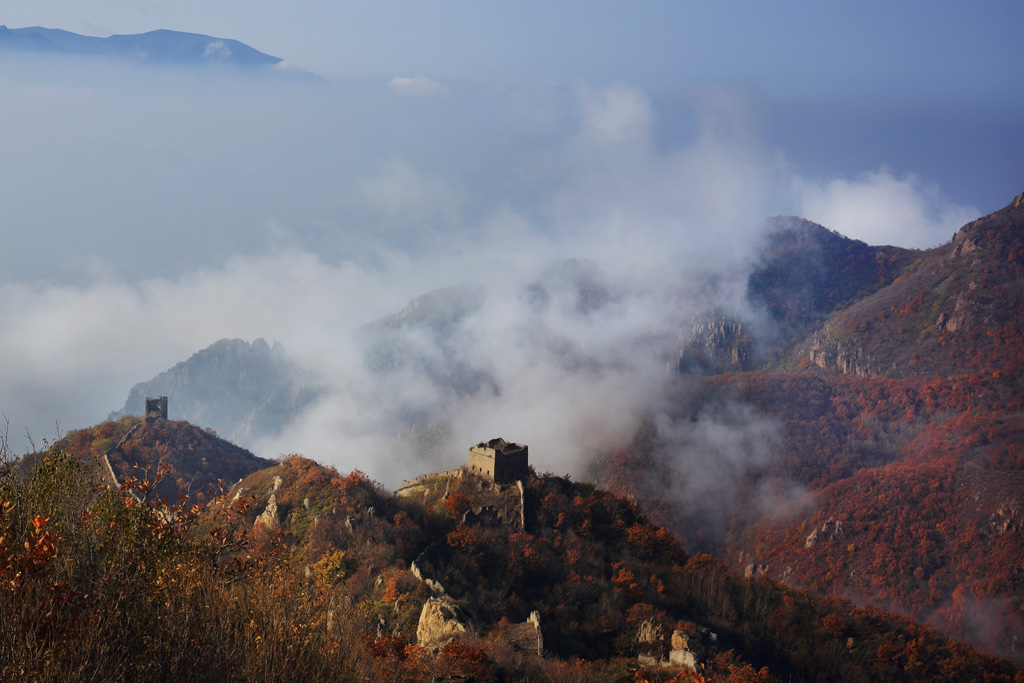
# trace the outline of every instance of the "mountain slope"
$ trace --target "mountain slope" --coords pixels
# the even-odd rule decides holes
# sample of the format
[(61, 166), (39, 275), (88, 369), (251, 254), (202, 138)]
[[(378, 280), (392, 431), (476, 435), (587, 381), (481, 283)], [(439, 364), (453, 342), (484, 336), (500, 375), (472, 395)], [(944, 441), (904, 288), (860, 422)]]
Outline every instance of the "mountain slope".
[[(533, 475), (521, 485), (493, 486), (468, 473), (435, 475), (406, 495), (391, 495), (357, 472), (346, 475), (296, 456), (245, 479), (235, 491), (252, 498), (244, 523), (269, 524), (312, 566), (340, 551), (344, 554), (344, 591), (371, 608), (369, 622), (377, 624), (377, 644), (423, 638), (424, 602), (446, 601), (477, 645), (492, 653), (536, 613), (547, 656), (613, 664), (590, 674), (615, 671), (622, 656), (635, 660), (638, 652), (667, 656), (671, 631), (687, 633), (695, 651), (702, 640), (700, 662), (724, 680), (766, 680), (789, 675), (822, 680), (919, 680), (946, 675), (1001, 675), (998, 668), (931, 631), (882, 613), (861, 611), (838, 601), (820, 602), (768, 582), (741, 580), (705, 554), (689, 557), (669, 533), (650, 524), (633, 501), (563, 478)], [(399, 654), (375, 654), (400, 666), (416, 665), (403, 644)], [(913, 654), (891, 644), (913, 642), (923, 649)], [(909, 660), (916, 655), (923, 663), (900, 670)], [(643, 623), (654, 638), (642, 639)]]
[[(654, 517), (683, 536), (688, 548), (704, 548), (728, 559), (735, 566), (826, 595), (839, 595), (896, 610), (941, 627), (945, 632), (1006, 656), (1024, 659), (1017, 636), (1024, 628), (1024, 512), (1024, 352), (1024, 199), (1021, 195), (1006, 208), (964, 226), (948, 245), (921, 253), (889, 282), (840, 307), (774, 370), (716, 375), (699, 383), (680, 382), (664, 416), (652, 417), (629, 444), (610, 452), (596, 469), (600, 480), (618, 493), (634, 495)], [(714, 444), (694, 436), (724, 428), (731, 435)]]
[(831, 317), (825, 325), (795, 351), (790, 368), (806, 360), (830, 372), (898, 377), (983, 373), (1019, 376), (1024, 367), (1021, 341), (1024, 337), (1024, 197), (1020, 194), (1008, 207), (963, 226), (948, 244), (926, 252), (889, 285)]
[(779, 216), (768, 221), (762, 239), (763, 244), (750, 266), (745, 285), (745, 297), (748, 311), (740, 316), (714, 308), (692, 317), (683, 330), (676, 368), (680, 373), (709, 375), (718, 373), (754, 370), (767, 364), (774, 365), (789, 354), (794, 346), (820, 327), (833, 313), (892, 283), (906, 267), (920, 257), (921, 252), (889, 246), (871, 246), (800, 218)]
[(87, 429), (75, 430), (54, 444), (46, 453), (27, 456), (29, 465), (46, 456), (62, 453), (75, 457), (101, 480), (108, 485), (118, 486), (132, 479), (142, 480), (159, 479), (153, 489), (154, 495), (176, 501), (179, 494), (207, 497), (217, 494), (221, 485), (228, 486), (251, 473), (272, 465), (273, 461), (261, 458), (200, 428), (183, 421), (127, 417), (114, 421), (108, 421)]
[(770, 222), (765, 237), (766, 246), (760, 253), (747, 281), (747, 298), (752, 304), (764, 306), (773, 320), (780, 324), (782, 341), (801, 339), (815, 329), (831, 314), (891, 283), (920, 253), (913, 250), (884, 246), (870, 246), (858, 240), (850, 239), (814, 223), (794, 217), (777, 217)]
[[(84, 481), (74, 459), (54, 452), (23, 477), (0, 471), (0, 497), (20, 504), (0, 506), (0, 615), (19, 627), (0, 631), (0, 675), (60, 681), (101, 672), (110, 680), (149, 679), (180, 670), (197, 679), (428, 680), (439, 676), (483, 680), (653, 681), (698, 670), (703, 680), (768, 683), (773, 680), (863, 681), (946, 680), (1021, 683), (1024, 672), (910, 621), (836, 600), (822, 601), (761, 579), (741, 580), (708, 555), (688, 556), (671, 535), (647, 522), (634, 502), (564, 478), (531, 476), (516, 486), (495, 487), (469, 473), (437, 475), (418, 497), (397, 497), (356, 471), (345, 475), (297, 456), (253, 474), (207, 506), (187, 502), (169, 510)], [(520, 514), (494, 514), (493, 504), (517, 506)], [(658, 662), (671, 650), (678, 663), (662, 670)]]

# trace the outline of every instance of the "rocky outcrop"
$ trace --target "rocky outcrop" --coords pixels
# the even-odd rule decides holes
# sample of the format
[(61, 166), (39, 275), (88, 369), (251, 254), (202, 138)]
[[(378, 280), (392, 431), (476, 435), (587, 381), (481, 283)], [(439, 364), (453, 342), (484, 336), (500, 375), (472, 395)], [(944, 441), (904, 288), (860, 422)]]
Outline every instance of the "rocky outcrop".
[(805, 538), (805, 548), (811, 548), (820, 541), (832, 541), (843, 537), (843, 522), (831, 517), (824, 522), (820, 528), (816, 528)]
[(987, 535), (998, 537), (1010, 532), (1021, 532), (1024, 528), (1024, 517), (1016, 501), (1009, 501), (1002, 504), (990, 517), (988, 527), (985, 531)]
[(868, 376), (876, 374), (863, 347), (851, 346), (835, 339), (831, 333), (831, 324), (826, 324), (823, 328), (814, 334), (808, 354), (808, 360), (813, 364), (827, 371), (856, 376)]
[[(936, 328), (950, 332), (965, 331), (975, 327), (981, 323), (981, 306), (967, 294), (962, 293), (957, 297), (952, 314), (942, 311), (936, 321)], [(974, 289), (973, 282), (968, 285), (969, 292)]]
[(714, 656), (717, 646), (718, 635), (705, 628), (699, 628), (694, 635), (681, 630), (675, 630), (672, 635), (668, 662), (671, 666), (687, 668), (692, 671), (697, 671), (699, 664)]
[(712, 310), (691, 318), (688, 323), (680, 332), (681, 345), (675, 367), (676, 371), (685, 374), (714, 374), (724, 372), (752, 369), (755, 364), (753, 358), (754, 341), (752, 335), (742, 321), (717, 310)]
[(714, 656), (717, 650), (717, 635), (706, 628), (696, 627), (689, 632), (681, 630), (674, 630), (669, 641), (670, 648), (665, 657), (665, 636), (662, 626), (652, 618), (640, 624), (636, 639), (639, 650), (638, 661), (642, 666), (650, 668), (683, 668), (696, 672), (700, 664)]
[(639, 626), (636, 638), (637, 643), (643, 645), (660, 645), (664, 638), (664, 630), (661, 624), (652, 618), (642, 622)]
[(651, 667), (665, 664), (665, 631), (661, 623), (654, 618), (650, 618), (640, 623), (635, 638), (635, 646), (638, 653), (638, 659), (643, 666)]
[(428, 598), (422, 609), (417, 629), (417, 640), (420, 646), (429, 648), (440, 647), (467, 633), (467, 629), (460, 612), (454, 601), (447, 597)]
[(278, 514), (278, 508), (275, 494), (271, 494), (266, 507), (262, 513), (257, 517), (254, 524), (258, 525), (262, 524), (269, 529), (278, 529), (280, 521)]

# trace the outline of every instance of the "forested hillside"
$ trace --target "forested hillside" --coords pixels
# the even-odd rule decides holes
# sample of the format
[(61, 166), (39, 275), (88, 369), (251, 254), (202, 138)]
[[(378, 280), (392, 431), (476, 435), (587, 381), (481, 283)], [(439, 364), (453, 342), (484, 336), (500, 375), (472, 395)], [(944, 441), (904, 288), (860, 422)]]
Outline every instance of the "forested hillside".
[[(843, 303), (786, 356), (780, 368), (706, 377), (694, 391), (692, 382), (681, 383), (670, 414), (643, 426), (630, 445), (613, 451), (598, 465), (599, 480), (614, 491), (634, 496), (659, 521), (681, 535), (687, 547), (704, 549), (727, 559), (735, 569), (754, 571), (822, 596), (831, 595), (899, 611), (1006, 657), (1024, 658), (1024, 482), (1024, 202), (1020, 196), (1009, 207), (963, 227), (948, 245), (920, 253), (886, 285), (869, 287), (866, 296)], [(749, 411), (749, 419), (772, 425), (762, 443), (767, 454), (741, 469), (718, 474), (730, 485), (711, 490), (720, 495), (709, 502), (694, 482), (721, 465), (689, 452), (685, 459), (698, 467), (680, 467), (681, 452), (664, 427), (666, 420), (678, 430), (738, 405)], [(765, 299), (770, 303), (798, 282), (810, 288), (803, 300), (814, 303), (837, 264), (792, 256), (798, 273), (778, 273), (779, 263), (759, 273), (773, 272)], [(788, 329), (798, 329), (812, 318), (798, 315)], [(884, 263), (906, 263), (906, 257), (894, 252)], [(803, 272), (815, 261), (822, 270), (814, 276)], [(796, 312), (822, 309), (801, 304)]]
[[(0, 669), (5, 677), (36, 680), (80, 679), (101, 672), (106, 681), (186, 675), (194, 680), (269, 679), (422, 681), (437, 676), (472, 676), (474, 680), (679, 680), (773, 681), (778, 680), (1024, 680), (1022, 671), (910, 621), (838, 600), (820, 600), (763, 579), (740, 579), (708, 554), (688, 555), (669, 532), (649, 524), (634, 502), (561, 477), (532, 476), (521, 486), (496, 487), (469, 474), (437, 477), (419, 492), (397, 497), (356, 471), (346, 475), (296, 456), (249, 476), (232, 491), (202, 506), (186, 500), (172, 508), (137, 501), (128, 489), (93, 488), (77, 459), (53, 451), (30, 472), (5, 470), (0, 486), (4, 501), (0, 550), (0, 617), (16, 627), (0, 635)], [(691, 667), (657, 668), (668, 649), (693, 656)], [(495, 515), (490, 506), (519, 499), (519, 515)]]

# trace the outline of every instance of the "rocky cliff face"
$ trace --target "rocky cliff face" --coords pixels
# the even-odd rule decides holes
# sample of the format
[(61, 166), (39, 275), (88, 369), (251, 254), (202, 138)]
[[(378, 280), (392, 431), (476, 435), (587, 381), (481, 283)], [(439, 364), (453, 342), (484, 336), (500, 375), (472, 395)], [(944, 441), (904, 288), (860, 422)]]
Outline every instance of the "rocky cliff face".
[(808, 360), (814, 365), (829, 372), (858, 376), (869, 376), (877, 373), (873, 370), (869, 354), (866, 354), (863, 346), (858, 346), (850, 342), (845, 343), (834, 338), (831, 333), (831, 326), (827, 323), (822, 329), (814, 333), (807, 356)]
[(681, 347), (676, 365), (676, 371), (686, 374), (713, 374), (749, 370), (757, 365), (754, 338), (749, 325), (737, 318), (718, 310), (711, 310), (690, 319), (680, 334)]

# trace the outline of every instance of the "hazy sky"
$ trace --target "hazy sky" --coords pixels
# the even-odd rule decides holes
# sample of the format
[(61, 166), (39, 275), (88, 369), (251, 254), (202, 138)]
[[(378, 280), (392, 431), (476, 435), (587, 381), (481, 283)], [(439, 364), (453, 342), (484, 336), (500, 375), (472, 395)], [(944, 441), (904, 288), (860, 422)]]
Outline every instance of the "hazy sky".
[[(360, 423), (368, 391), (348, 334), (432, 288), (490, 283), (491, 325), (510, 334), (482, 337), (464, 351), (505, 378), (502, 394), (477, 401), (476, 421), (519, 428), (502, 435), (540, 445), (570, 428), (586, 434), (598, 420), (626, 435), (651, 398), (635, 384), (661, 376), (661, 359), (630, 357), (629, 349), (646, 334), (676, 333), (679, 318), (711, 302), (679, 300), (680, 279), (700, 269), (720, 268), (738, 279), (765, 217), (796, 213), (868, 243), (928, 247), (947, 241), (962, 224), (1006, 204), (1024, 189), (1024, 43), (1018, 38), (1024, 7), (1020, 2), (643, 2), (265, 2), (4, 0), (0, 21), (11, 28), (38, 25), (102, 36), (165, 28), (236, 39), (328, 79), (318, 83), (122, 66), (89, 60), (50, 60), (0, 53), (0, 317), (0, 407), (17, 434), (92, 424), (122, 405), (127, 390), (224, 336), (277, 341), (333, 379), (336, 391), (277, 447), (352, 466), (362, 449), (342, 458), (327, 451)], [(590, 316), (524, 311), (516, 289), (563, 258), (590, 258), (635, 301)], [(619, 371), (586, 378), (568, 374), (546, 345), (505, 348), (506, 341), (542, 324), (548, 335)], [(408, 381), (422, 393), (401, 400), (430, 401), (432, 388)]]
[(552, 3), (533, 0), (491, 3), (451, 0), (436, 2), (356, 2), (228, 0), (213, 3), (191, 0), (138, 2), (131, 0), (83, 3), (72, 0), (10, 0), (4, 3), (4, 21), (9, 27), (39, 25), (101, 36), (164, 28), (235, 38), (328, 77), (356, 75), (380, 78), (421, 73), (434, 78), (510, 82), (555, 80), (624, 81), (646, 88), (671, 90), (700, 81), (724, 81), (757, 87), (781, 97), (815, 101), (888, 101), (979, 104), (978, 99), (1021, 100), (1013, 85), (1022, 50), (1015, 32), (1023, 11), (1017, 2), (887, 2), (872, 0), (855, 3), (726, 1), (716, 3), (670, 0), (629, 3), (595, 0)]
[[(540, 83), (623, 83), (642, 88), (663, 106), (668, 117), (680, 116), (672, 105), (693, 88), (712, 84), (742, 89), (758, 100), (760, 131), (785, 149), (791, 162), (811, 177), (849, 176), (886, 166), (899, 176), (911, 172), (938, 184), (949, 199), (988, 211), (999, 207), (1020, 185), (1023, 144), (1019, 126), (1024, 114), (1024, 90), (1019, 65), (1024, 62), (1024, 47), (1015, 30), (1024, 20), (1024, 7), (1018, 2), (817, 2), (806, 0), (780, 3), (667, 1), (632, 3), (597, 1), (536, 2), (328, 2), (305, 0), (289, 3), (245, 0), (154, 2), (112, 0), (102, 3), (8, 0), (0, 20), (10, 26), (42, 25), (102, 36), (164, 28), (235, 38), (331, 79), (366, 78), (380, 81), (421, 76), (441, 82), (466, 82), (477, 86)], [(671, 136), (673, 122), (661, 121), (662, 132)]]

